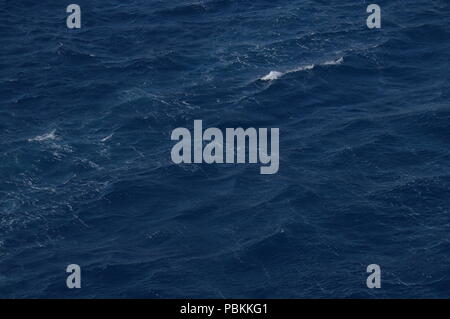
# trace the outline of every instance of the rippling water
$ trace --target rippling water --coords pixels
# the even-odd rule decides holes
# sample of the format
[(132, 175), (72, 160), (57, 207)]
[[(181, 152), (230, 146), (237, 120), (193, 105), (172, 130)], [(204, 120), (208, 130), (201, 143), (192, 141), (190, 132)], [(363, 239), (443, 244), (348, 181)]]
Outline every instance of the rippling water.
[[(82, 29), (67, 30), (65, 6), (61, 1), (1, 0), (0, 23), (0, 297), (216, 297), (303, 297), (450, 297), (450, 3), (446, 0), (377, 1), (382, 9), (382, 29), (367, 29), (366, 1), (276, 0), (209, 0), (205, 1), (77, 0), (82, 9)], [(175, 165), (170, 159), (170, 132), (177, 127), (191, 127), (196, 118), (209, 127), (280, 127), (280, 169), (277, 175), (261, 175), (255, 165)], [(67, 290), (65, 267), (74, 262), (82, 267), (82, 289)], [(382, 267), (382, 289), (369, 290), (366, 286), (366, 266), (375, 263)]]

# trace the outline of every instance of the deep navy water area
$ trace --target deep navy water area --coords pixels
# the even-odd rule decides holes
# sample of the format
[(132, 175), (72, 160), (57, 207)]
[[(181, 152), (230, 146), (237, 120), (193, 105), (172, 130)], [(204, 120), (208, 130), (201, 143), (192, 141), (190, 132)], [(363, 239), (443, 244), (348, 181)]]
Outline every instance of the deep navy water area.
[[(62, 1), (0, 0), (0, 297), (5, 298), (441, 298), (450, 298), (450, 1), (446, 0), (374, 0), (381, 8), (381, 28), (367, 28), (367, 0), (80, 0)], [(263, 176), (256, 164), (175, 164), (171, 158), (171, 132), (178, 127), (190, 128), (200, 118), (205, 128), (279, 128), (279, 172)], [(66, 7), (73, 2), (81, 7), (81, 29), (68, 29)], [(68, 289), (66, 268), (70, 264), (80, 265), (82, 289)], [(371, 264), (381, 266), (381, 289), (368, 289), (366, 267)]]

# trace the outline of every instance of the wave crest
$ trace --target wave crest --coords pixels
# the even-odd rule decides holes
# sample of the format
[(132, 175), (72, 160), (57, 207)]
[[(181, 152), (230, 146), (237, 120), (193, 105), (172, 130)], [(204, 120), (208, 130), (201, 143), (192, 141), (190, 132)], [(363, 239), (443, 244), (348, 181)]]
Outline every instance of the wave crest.
[[(271, 71), (266, 75), (259, 79), (265, 81), (271, 81), (276, 80), (287, 74), (301, 71), (314, 69), (316, 66), (316, 64), (313, 64), (309, 65), (303, 66), (283, 72), (277, 71)], [(320, 66), (338, 65), (343, 63), (344, 59), (345, 58), (341, 57), (339, 58), (334, 60), (328, 61), (318, 64)]]
[(56, 130), (52, 130), (51, 132), (36, 136), (36, 137), (28, 139), (28, 142), (32, 142), (36, 141), (39, 142), (49, 140), (55, 140), (56, 138), (56, 133), (55, 135)]

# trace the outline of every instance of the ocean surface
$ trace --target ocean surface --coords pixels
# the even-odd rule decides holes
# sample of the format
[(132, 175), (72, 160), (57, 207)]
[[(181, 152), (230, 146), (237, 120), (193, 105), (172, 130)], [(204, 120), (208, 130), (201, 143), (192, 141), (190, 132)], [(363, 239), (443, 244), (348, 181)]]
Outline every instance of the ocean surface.
[[(84, 0), (62, 1), (0, 0), (0, 298), (133, 298), (393, 298), (450, 298), (450, 2), (446, 0), (380, 0), (382, 23), (380, 30), (366, 27), (368, 1), (349, 0), (164, 0)], [(204, 127), (233, 128), (280, 128), (280, 169), (276, 175), (261, 175), (256, 164), (174, 164), (171, 159), (171, 132), (178, 127), (192, 128), (194, 120), (202, 119)], [(81, 6), (82, 29), (66, 28), (66, 6), (73, 2)], [(70, 264), (80, 264), (82, 289), (66, 288), (66, 268)], [(381, 268), (382, 289), (367, 289), (367, 265), (378, 264)]]

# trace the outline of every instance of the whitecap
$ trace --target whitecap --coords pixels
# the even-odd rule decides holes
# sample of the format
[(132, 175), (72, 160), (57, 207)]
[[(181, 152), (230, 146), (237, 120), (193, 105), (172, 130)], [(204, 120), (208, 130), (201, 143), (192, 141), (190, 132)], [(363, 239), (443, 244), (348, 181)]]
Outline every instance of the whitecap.
[(102, 143), (107, 141), (113, 137), (114, 133), (111, 134), (107, 136), (102, 139), (101, 140)]
[(309, 65), (308, 65), (293, 69), (286, 72), (287, 73), (292, 73), (306, 70), (310, 70), (314, 69), (315, 65), (313, 64)]
[[(272, 71), (260, 79), (260, 80), (265, 81), (271, 81), (276, 80), (285, 75), (286, 74), (297, 72), (314, 69), (317, 66), (314, 64), (310, 64), (286, 71), (287, 72)], [(329, 65), (337, 65), (341, 64), (344, 60), (344, 59), (345, 58), (341, 57), (340, 58), (333, 60), (324, 62), (318, 65), (328, 66)]]
[(56, 133), (55, 135), (56, 130), (52, 130), (51, 132), (41, 135), (39, 135), (33, 138), (29, 139), (28, 138), (28, 142), (38, 141), (39, 142), (48, 140), (52, 140), (56, 139)]
[(280, 72), (276, 71), (271, 71), (271, 72), (260, 79), (263, 81), (268, 81), (275, 80), (279, 78), (285, 74), (285, 73)]
[(324, 62), (323, 65), (338, 65), (343, 63), (344, 59), (345, 58), (341, 57), (335, 60)]
[(314, 64), (310, 65), (303, 66), (293, 69), (292, 69), (285, 72), (273, 71), (261, 78), (260, 80), (265, 81), (271, 81), (276, 80), (285, 75), (285, 74), (297, 72), (306, 70), (310, 70), (314, 68), (316, 66)]

